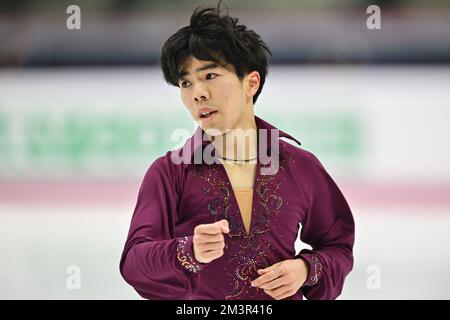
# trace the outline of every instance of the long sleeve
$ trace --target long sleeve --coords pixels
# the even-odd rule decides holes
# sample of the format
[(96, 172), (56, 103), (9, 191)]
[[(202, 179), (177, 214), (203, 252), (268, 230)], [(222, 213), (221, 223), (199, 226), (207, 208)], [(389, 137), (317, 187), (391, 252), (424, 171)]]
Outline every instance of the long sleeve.
[(313, 250), (305, 249), (301, 250), (297, 256), (305, 261), (308, 267), (308, 276), (301, 290), (307, 299), (335, 299), (341, 294), (346, 276), (350, 273), (353, 267), (354, 221), (351, 211), (346, 200), (336, 184), (316, 157), (308, 152), (308, 160), (303, 163), (305, 176), (302, 180), (303, 191), (308, 210), (300, 234), (300, 239), (311, 246)]
[(120, 262), (120, 271), (124, 279), (143, 297), (149, 299), (188, 299), (197, 286), (199, 278), (199, 272), (204, 264), (198, 263), (193, 256), (192, 247), (192, 234), (177, 238), (174, 237), (174, 228), (177, 217), (177, 189), (174, 181), (176, 174), (172, 170), (167, 157), (161, 157), (152, 164), (147, 172), (141, 185), (128, 236)]

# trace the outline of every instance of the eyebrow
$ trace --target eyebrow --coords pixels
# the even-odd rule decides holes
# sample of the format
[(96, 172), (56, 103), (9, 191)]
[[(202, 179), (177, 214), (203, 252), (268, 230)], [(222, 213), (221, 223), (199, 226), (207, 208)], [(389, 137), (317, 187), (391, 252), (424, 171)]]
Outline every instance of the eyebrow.
[[(203, 71), (209, 69), (213, 69), (218, 67), (220, 66), (216, 63), (210, 63), (196, 69), (195, 72), (197, 73), (201, 71)], [(189, 73), (183, 70), (180, 73), (180, 75), (182, 78), (189, 74)]]

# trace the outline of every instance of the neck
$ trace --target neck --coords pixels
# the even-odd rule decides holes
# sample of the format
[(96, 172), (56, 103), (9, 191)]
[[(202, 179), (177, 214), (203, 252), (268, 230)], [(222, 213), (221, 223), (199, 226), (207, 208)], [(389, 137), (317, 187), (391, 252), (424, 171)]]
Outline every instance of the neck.
[(219, 158), (233, 160), (241, 162), (245, 160), (253, 160), (257, 158), (258, 149), (257, 148), (257, 128), (253, 112), (250, 118), (249, 116), (249, 121), (241, 124), (219, 136), (212, 137), (211, 140), (216, 150), (216, 154)]

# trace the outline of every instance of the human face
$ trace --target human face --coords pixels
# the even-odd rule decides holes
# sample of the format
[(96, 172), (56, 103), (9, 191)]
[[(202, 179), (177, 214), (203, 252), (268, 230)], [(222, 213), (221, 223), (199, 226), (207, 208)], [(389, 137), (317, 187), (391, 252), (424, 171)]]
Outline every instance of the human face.
[[(232, 65), (229, 64), (224, 67), (211, 61), (199, 60), (191, 56), (185, 62), (182, 72), (183, 76), (179, 82), (182, 101), (189, 111), (194, 119), (203, 130), (210, 132), (214, 135), (224, 134), (230, 130), (239, 128), (246, 129), (251, 128), (254, 121), (252, 97), (254, 93), (249, 86), (248, 75), (241, 81), (237, 76)], [(201, 114), (208, 111), (215, 112), (206, 117)], [(214, 129), (217, 131), (212, 131), (208, 129)]]

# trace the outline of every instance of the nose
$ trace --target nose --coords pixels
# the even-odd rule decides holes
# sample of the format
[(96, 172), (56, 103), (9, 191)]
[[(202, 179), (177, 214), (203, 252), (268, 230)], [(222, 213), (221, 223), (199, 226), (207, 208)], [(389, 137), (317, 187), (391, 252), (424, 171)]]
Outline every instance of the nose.
[(205, 101), (209, 100), (209, 93), (207, 89), (201, 84), (196, 84), (194, 88), (194, 98), (195, 102)]

